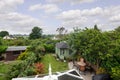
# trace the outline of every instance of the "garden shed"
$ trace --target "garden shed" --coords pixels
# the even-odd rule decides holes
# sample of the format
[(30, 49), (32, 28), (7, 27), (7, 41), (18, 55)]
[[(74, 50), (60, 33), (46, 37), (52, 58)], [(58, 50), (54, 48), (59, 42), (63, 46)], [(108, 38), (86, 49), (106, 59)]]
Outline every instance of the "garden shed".
[(62, 60), (63, 60), (70, 57), (69, 47), (67, 43), (65, 42), (60, 42), (56, 44), (56, 49), (55, 50), (57, 57), (58, 58)]
[(15, 60), (20, 54), (26, 50), (27, 46), (9, 46), (4, 54), (5, 60), (8, 61)]

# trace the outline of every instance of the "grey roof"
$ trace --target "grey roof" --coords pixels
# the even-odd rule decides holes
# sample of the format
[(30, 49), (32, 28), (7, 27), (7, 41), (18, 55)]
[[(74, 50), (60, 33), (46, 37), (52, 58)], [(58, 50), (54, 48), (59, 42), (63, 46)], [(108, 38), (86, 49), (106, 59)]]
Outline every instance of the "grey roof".
[(56, 46), (58, 48), (68, 48), (69, 47), (67, 43), (65, 42), (59, 42), (61, 43), (57, 43)]
[(27, 46), (9, 46), (6, 51), (17, 51), (22, 50), (26, 50)]

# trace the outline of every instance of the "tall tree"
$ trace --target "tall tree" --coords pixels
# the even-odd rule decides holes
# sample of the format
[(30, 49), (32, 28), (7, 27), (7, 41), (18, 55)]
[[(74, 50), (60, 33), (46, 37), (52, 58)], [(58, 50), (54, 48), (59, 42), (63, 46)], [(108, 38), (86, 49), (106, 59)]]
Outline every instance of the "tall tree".
[(5, 37), (3, 36), (9, 35), (9, 32), (5, 31), (1, 31), (0, 33), (0, 37)]
[(32, 31), (29, 36), (29, 39), (36, 39), (41, 38), (42, 34), (42, 29), (38, 27), (34, 27), (32, 30)]
[(120, 32), (120, 27), (119, 25), (116, 29), (115, 27), (115, 31)]
[(64, 27), (59, 27), (59, 29), (58, 27), (56, 31), (60, 34), (58, 34), (59, 38), (62, 38), (63, 36), (67, 31)]
[(100, 31), (100, 29), (98, 27), (96, 23), (94, 26), (94, 29)]

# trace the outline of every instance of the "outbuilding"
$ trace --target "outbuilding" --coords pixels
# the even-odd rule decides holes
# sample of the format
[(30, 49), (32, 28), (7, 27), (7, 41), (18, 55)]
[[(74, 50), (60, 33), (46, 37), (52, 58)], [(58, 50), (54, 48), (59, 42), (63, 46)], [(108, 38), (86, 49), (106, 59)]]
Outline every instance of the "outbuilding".
[(17, 59), (17, 58), (20, 54), (26, 50), (27, 46), (9, 46), (4, 54), (5, 60), (8, 61), (14, 60)]
[(70, 53), (68, 44), (65, 42), (60, 42), (56, 44), (56, 49), (55, 50), (56, 54), (59, 59), (63, 60), (70, 57)]

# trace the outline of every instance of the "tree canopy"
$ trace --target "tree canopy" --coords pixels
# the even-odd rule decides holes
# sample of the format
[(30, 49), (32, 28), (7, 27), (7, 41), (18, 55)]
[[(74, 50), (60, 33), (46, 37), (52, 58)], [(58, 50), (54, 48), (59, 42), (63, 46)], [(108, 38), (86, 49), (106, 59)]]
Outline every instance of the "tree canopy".
[(36, 39), (41, 38), (42, 34), (42, 29), (38, 27), (34, 27), (32, 30), (32, 31), (29, 36), (29, 39)]
[[(77, 51), (75, 53), (77, 54), (75, 54), (77, 57), (79, 53), (80, 55), (80, 56), (85, 58), (85, 60), (89, 62), (93, 65), (94, 65), (96, 71), (102, 67), (103, 68), (108, 72), (112, 74), (115, 79), (115, 75), (118, 78), (120, 78), (120, 77), (118, 77), (117, 73), (120, 72), (120, 70), (116, 70), (119, 68), (120, 64), (120, 36), (119, 27), (114, 30), (115, 31), (110, 31), (104, 32), (100, 31), (97, 27), (93, 26), (95, 27), (93, 29), (89, 29), (87, 28), (83, 30), (76, 28), (73, 33), (70, 34), (67, 40), (70, 46), (73, 50), (73, 51)], [(114, 71), (114, 75), (113, 73)]]
[(3, 36), (9, 35), (9, 32), (5, 31), (1, 31), (0, 33), (0, 37), (5, 37)]

